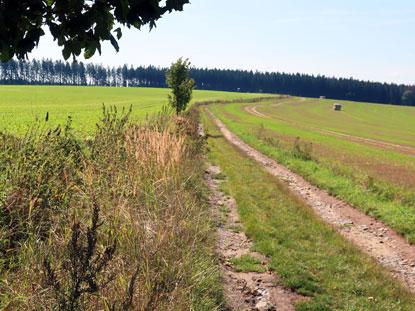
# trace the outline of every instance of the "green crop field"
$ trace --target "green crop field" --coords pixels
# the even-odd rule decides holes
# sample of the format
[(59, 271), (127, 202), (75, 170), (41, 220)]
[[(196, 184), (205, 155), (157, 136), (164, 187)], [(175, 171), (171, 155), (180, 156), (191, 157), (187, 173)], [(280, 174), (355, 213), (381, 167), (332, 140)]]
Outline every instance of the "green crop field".
[[(273, 100), (256, 103), (236, 103), (211, 105), (210, 109), (236, 134), (249, 144), (287, 166), (318, 186), (341, 198), (371, 215), (382, 219), (415, 243), (415, 199), (414, 195), (415, 183), (415, 114), (415, 108), (352, 102), (289, 97), (279, 100)], [(342, 111), (333, 111), (332, 107), (334, 102), (343, 104)]]
[[(17, 133), (23, 133), (31, 126), (36, 119), (43, 120), (48, 112), (49, 116), (48, 126), (54, 126), (58, 124), (64, 124), (70, 115), (73, 120), (73, 125), (76, 130), (87, 134), (93, 129), (101, 114), (103, 102), (107, 107), (115, 106), (119, 109), (126, 108), (133, 107), (132, 118), (145, 118), (146, 114), (150, 114), (160, 111), (161, 107), (167, 103), (167, 96), (170, 91), (169, 89), (143, 88), (90, 87), (86, 86), (0, 86), (0, 130), (5, 130)], [(237, 93), (194, 90), (193, 102), (213, 100), (227, 100), (258, 97), (258, 94)]]

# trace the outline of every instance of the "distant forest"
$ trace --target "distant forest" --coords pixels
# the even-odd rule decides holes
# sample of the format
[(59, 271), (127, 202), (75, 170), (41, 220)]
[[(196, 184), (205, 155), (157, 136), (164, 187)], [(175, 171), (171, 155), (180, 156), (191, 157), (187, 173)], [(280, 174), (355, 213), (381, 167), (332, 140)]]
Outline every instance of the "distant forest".
[[(203, 69), (193, 68), (190, 73), (196, 82), (196, 88), (202, 90), (213, 90), (239, 92), (287, 94), (296, 96), (313, 97), (325, 96), (326, 98), (370, 102), (397, 105), (415, 106), (415, 86), (410, 86), (357, 80), (353, 79), (337, 78), (299, 74), (291, 74), (275, 72), (256, 72), (241, 70)], [(167, 69), (152, 66), (129, 67), (125, 65), (121, 67), (108, 67), (98, 64), (84, 64), (80, 62), (71, 63), (46, 59), (29, 61), (13, 59), (4, 63), (0, 63), (0, 84), (19, 85), (77, 85), (147, 87), (167, 87), (165, 80), (165, 73)]]

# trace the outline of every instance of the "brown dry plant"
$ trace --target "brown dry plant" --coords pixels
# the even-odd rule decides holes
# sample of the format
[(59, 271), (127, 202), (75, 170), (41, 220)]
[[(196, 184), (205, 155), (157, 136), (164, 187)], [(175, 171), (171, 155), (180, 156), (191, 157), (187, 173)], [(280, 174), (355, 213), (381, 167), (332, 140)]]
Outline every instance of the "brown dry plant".
[[(95, 138), (82, 146), (81, 166), (74, 174), (78, 183), (70, 185), (71, 198), (59, 212), (51, 215), (47, 232), (41, 236), (30, 235), (24, 243), (20, 243), (16, 258), (19, 262), (12, 270), (2, 266), (0, 289), (0, 310), (60, 310), (54, 285), (59, 284), (61, 292), (70, 291), (70, 275), (65, 268), (72, 258), (85, 258), (71, 254), (72, 247), (67, 247), (73, 239), (75, 227), (78, 244), (87, 241), (91, 226), (91, 217), (95, 206), (99, 206), (99, 223), (96, 227), (96, 240), (90, 260), (99, 263), (106, 250), (116, 244), (117, 248), (93, 276), (94, 288), (85, 283), (83, 290), (78, 290), (77, 310), (218, 310), (222, 304), (218, 270), (212, 255), (213, 236), (209, 213), (204, 200), (202, 148), (203, 142), (196, 133), (198, 120), (196, 108), (179, 119), (164, 112), (142, 124), (133, 124), (113, 110), (105, 110)], [(78, 250), (87, 249), (88, 244), (79, 244)]]

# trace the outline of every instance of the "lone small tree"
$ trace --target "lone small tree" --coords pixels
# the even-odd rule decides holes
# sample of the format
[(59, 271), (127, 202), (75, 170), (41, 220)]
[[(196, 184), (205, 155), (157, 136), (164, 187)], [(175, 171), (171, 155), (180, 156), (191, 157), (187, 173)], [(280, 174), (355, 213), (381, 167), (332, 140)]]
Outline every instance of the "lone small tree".
[(189, 77), (189, 71), (190, 63), (188, 59), (184, 60), (180, 57), (179, 60), (171, 65), (170, 69), (166, 73), (166, 81), (169, 87), (172, 88), (172, 94), (168, 94), (169, 103), (175, 110), (177, 115), (181, 112), (185, 110), (192, 97), (192, 91), (194, 87), (194, 80)]

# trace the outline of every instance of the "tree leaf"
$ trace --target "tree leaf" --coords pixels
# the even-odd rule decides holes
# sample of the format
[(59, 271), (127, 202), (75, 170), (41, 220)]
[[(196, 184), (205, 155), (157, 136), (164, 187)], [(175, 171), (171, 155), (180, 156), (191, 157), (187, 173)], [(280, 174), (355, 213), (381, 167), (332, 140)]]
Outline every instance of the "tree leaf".
[(119, 51), (119, 46), (117, 41), (112, 34), (110, 37), (110, 41), (112, 45), (115, 49), (118, 53)]
[(120, 27), (118, 27), (115, 31), (117, 34), (117, 39), (120, 40), (122, 36), (122, 32)]
[(70, 57), (71, 53), (71, 51), (68, 45), (66, 44), (63, 50), (62, 49), (62, 54), (65, 60), (66, 60)]

